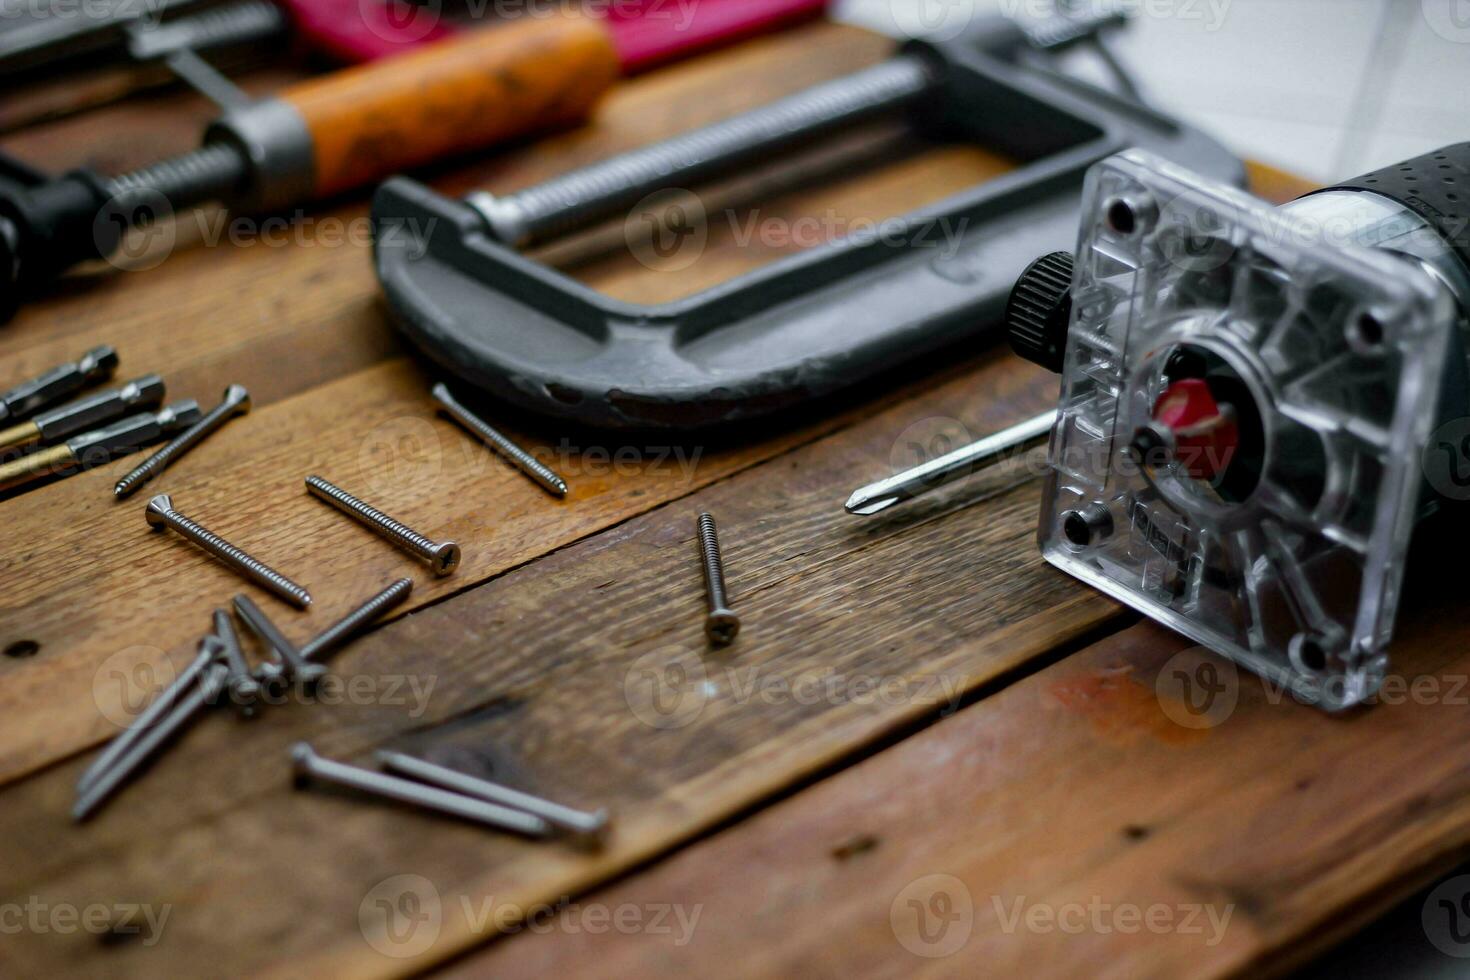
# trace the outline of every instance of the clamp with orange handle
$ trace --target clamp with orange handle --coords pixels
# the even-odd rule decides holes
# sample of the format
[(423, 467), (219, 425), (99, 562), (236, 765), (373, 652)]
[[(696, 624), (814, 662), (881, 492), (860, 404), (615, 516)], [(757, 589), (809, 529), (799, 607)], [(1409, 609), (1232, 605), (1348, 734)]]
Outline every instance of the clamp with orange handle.
[(564, 15), (520, 19), (498, 28), (465, 32), (409, 52), (300, 83), (271, 98), (231, 106), (208, 128), (202, 148), (123, 176), (106, 178), (90, 171), (76, 171), (54, 180), (27, 179), (0, 196), (0, 319), (16, 304), (19, 285), (43, 282), (79, 263), (111, 256), (127, 230), (173, 212), (214, 201), (252, 210), (275, 210), (360, 187), (397, 172), (534, 132), (581, 121), (622, 74), (738, 36), (766, 30), (824, 9), (826, 0), (705, 0), (678, 13), (664, 0), (643, 0), (644, 17)]

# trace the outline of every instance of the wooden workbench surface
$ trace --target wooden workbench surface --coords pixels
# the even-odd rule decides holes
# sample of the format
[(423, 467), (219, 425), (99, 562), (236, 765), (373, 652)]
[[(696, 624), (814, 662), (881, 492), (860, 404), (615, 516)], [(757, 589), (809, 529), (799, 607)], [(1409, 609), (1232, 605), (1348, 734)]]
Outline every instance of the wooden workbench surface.
[[(0, 332), (0, 382), (27, 376), (101, 342), (117, 346), (126, 376), (158, 371), (176, 396), (211, 403), (229, 382), (247, 384), (257, 406), (156, 482), (182, 510), (310, 586), (317, 602), (304, 614), (257, 595), (293, 637), (305, 638), (396, 577), (415, 577), (411, 603), (333, 662), (353, 685), (245, 723), (222, 711), (200, 723), (88, 825), (69, 820), (75, 779), (147, 688), (176, 671), (240, 582), (200, 553), (145, 526), (142, 500), (112, 501), (118, 463), (0, 503), (0, 974), (386, 976), (434, 968), (475, 975), (914, 974), (1209, 976), (1285, 967), (1330, 942), (1457, 857), (1470, 831), (1464, 702), (1389, 703), (1348, 719), (1328, 719), (1221, 665), (1236, 707), (1202, 728), (1154, 680), (1202, 655), (1042, 563), (1035, 547), (1036, 469), (1019, 460), (879, 520), (848, 519), (840, 505), (853, 488), (913, 461), (912, 440), (995, 430), (1047, 407), (1056, 382), (999, 349), (963, 353), (737, 445), (633, 446), (503, 413), (495, 421), (555, 460), (574, 489), (557, 503), (433, 413), (423, 372), (400, 348), (376, 294), (357, 198), (301, 215), (286, 245), (201, 243), (194, 223), (158, 269), (73, 277)], [(852, 29), (815, 24), (643, 77), (622, 87), (589, 127), (430, 176), (443, 191), (510, 190), (879, 60), (891, 43)], [(616, 830), (601, 852), (528, 842), (341, 792), (292, 789), (287, 749), (306, 739), (324, 755), (370, 765), (375, 749), (400, 748), (577, 805), (613, 809)], [(88, 163), (113, 172), (192, 145), (208, 106), (174, 92), (13, 131), (4, 147), (52, 170)], [(930, 147), (760, 202), (760, 217), (886, 218), (1004, 170), (1006, 162), (974, 148)], [(628, 299), (667, 299), (771, 260), (791, 244), (742, 245), (724, 228), (693, 271), (661, 275), (624, 254), (578, 260), (580, 277)], [(439, 581), (307, 496), (301, 479), (315, 472), (465, 549), (459, 573)], [(1469, 634), (1434, 593), (1416, 595), (1398, 650), (1403, 670), (1451, 684), (1470, 667)], [(744, 633), (730, 649), (712, 653), (704, 639), (693, 518), (717, 514)], [(1172, 916), (1173, 927), (1129, 927), (1128, 910)], [(12, 909), (41, 909), (39, 925), (10, 931)], [(49, 913), (102, 907), (89, 929)], [(264, 92), (290, 77), (277, 69), (247, 79)], [(1259, 172), (1262, 192), (1290, 196), (1288, 183)]]

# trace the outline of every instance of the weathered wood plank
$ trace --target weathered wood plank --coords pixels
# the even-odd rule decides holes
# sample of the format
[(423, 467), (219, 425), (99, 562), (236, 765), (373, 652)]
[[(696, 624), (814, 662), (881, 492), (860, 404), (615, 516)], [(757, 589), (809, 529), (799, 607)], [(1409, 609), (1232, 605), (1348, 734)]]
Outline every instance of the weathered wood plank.
[[(583, 890), (927, 717), (1118, 615), (1116, 607), (1044, 566), (1031, 545), (1037, 486), (1026, 469), (999, 469), (954, 492), (976, 503), (960, 508), (954, 495), (919, 504), (890, 520), (854, 521), (840, 510), (848, 489), (891, 468), (896, 436), (924, 417), (958, 419), (978, 433), (1032, 413), (1051, 397), (1051, 382), (1008, 356), (994, 355), (975, 372), (830, 436), (495, 579), (477, 590), (398, 621), (363, 640), (338, 661), (343, 674), (373, 680), (406, 673), (434, 691), (423, 708), (377, 703), (282, 709), (253, 724), (212, 717), (90, 826), (62, 828), (79, 764), (63, 764), (9, 787), (0, 798), (0, 836), (11, 843), (5, 889), (63, 902), (105, 893), (176, 906), (175, 920), (155, 947), (100, 948), (82, 937), (26, 936), (8, 950), (20, 969), (95, 969), (117, 974), (206, 969), (226, 952), (238, 970), (377, 976), (423, 965), (486, 938), (450, 899), (440, 941), (418, 959), (387, 959), (365, 943), (357, 926), (357, 908), (376, 883), (399, 872), (425, 875), (446, 895), (530, 904)], [(480, 769), (576, 804), (614, 806), (619, 828), (607, 852), (589, 858), (554, 845), (527, 844), (407, 811), (324, 792), (294, 794), (288, 787), (287, 745), (304, 736), (329, 755), (366, 761), (371, 747), (389, 744)], [(733, 649), (711, 654), (701, 631), (701, 583), (694, 558), (693, 517), (704, 508), (721, 518), (732, 590), (746, 626)]]
[[(452, 976), (678, 976), (709, 971), (746, 975), (902, 977), (921, 974), (1051, 977), (1252, 976), (1281, 971), (1347, 934), (1470, 847), (1470, 769), (1459, 750), (1468, 734), (1466, 630), (1447, 587), (1410, 613), (1399, 643), (1405, 672), (1384, 704), (1346, 718), (1329, 718), (1152, 624), (1141, 624), (1081, 652), (624, 882), (579, 898), (582, 907), (673, 905), (700, 910), (697, 929), (682, 946), (676, 934), (575, 934), (563, 929), (508, 938), (447, 972)], [(1213, 708), (1191, 715), (1173, 670), (1204, 678), (1202, 664), (1225, 686)], [(1161, 909), (1155, 928), (1129, 910)], [(921, 938), (911, 898), (930, 915)], [(1194, 908), (1202, 911), (1187, 930), (1182, 918)]]

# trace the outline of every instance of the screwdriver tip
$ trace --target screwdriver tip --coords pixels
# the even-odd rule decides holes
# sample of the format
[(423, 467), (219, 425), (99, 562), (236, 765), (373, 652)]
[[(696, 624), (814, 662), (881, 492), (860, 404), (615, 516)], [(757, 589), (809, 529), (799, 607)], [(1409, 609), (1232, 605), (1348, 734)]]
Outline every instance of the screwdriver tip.
[(846, 512), (855, 516), (871, 516), (885, 510), (899, 502), (899, 498), (895, 495), (872, 497), (867, 487), (853, 493), (847, 501), (845, 505)]

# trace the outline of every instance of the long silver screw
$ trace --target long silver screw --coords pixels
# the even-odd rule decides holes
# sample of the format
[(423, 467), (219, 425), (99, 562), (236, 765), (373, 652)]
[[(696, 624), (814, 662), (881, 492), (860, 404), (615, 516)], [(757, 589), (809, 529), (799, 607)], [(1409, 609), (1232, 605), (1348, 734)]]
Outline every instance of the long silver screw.
[(221, 403), (203, 417), (200, 421), (153, 454), (122, 478), (115, 486), (115, 495), (119, 500), (128, 497), (164, 470), (178, 458), (192, 449), (234, 417), (248, 413), (252, 403), (247, 389), (239, 385), (233, 385), (225, 390)]
[(242, 716), (253, 718), (256, 714), (256, 703), (260, 693), (260, 683), (252, 675), (250, 667), (245, 657), (232, 618), (226, 610), (216, 609), (213, 613), (214, 634), (222, 641), (225, 660), (231, 670), (226, 681), (233, 700)]
[(155, 530), (169, 528), (212, 555), (247, 579), (299, 608), (310, 606), (311, 598), (307, 590), (175, 510), (170, 495), (160, 494), (150, 499), (146, 513), (148, 524)]
[(305, 482), (310, 493), (363, 524), (403, 550), (429, 563), (435, 575), (442, 577), (451, 574), (458, 566), (461, 556), (460, 547), (452, 541), (435, 542), (319, 477), (310, 475)]
[(372, 598), (368, 600), (302, 646), (299, 651), (304, 660), (312, 661), (322, 659), (355, 633), (407, 599), (412, 592), (413, 580), (405, 578), (397, 581)]
[(297, 787), (315, 779), (451, 815), (500, 829), (535, 837), (548, 836), (552, 829), (548, 822), (533, 815), (400, 778), (366, 770), (322, 758), (307, 743), (298, 743), (290, 750)]
[[(207, 707), (215, 703), (224, 686), (228, 671), (227, 665), (216, 663), (208, 668), (197, 687), (177, 702), (164, 718), (151, 728), (113, 765), (101, 773), (83, 792), (72, 811), (74, 819), (81, 821), (86, 819), (105, 801), (164, 744)], [(213, 638), (208, 638), (206, 642), (219, 642)]]
[[(397, 581), (355, 609), (300, 647), (300, 656), (307, 661), (320, 661), (351, 636), (375, 620), (388, 610), (404, 602), (410, 595), (413, 585), (412, 580), (404, 578)], [(260, 665), (256, 673), (257, 679), (267, 683), (272, 682), (282, 674), (282, 665), (274, 660)]]
[(554, 496), (565, 497), (569, 487), (563, 478), (472, 412), (455, 398), (445, 384), (439, 382), (432, 390), (432, 396), (440, 405), (445, 412), (481, 439), (495, 451)]
[(259, 607), (248, 596), (238, 595), (232, 600), (235, 611), (250, 630), (280, 658), (281, 674), (285, 679), (298, 681), (308, 687), (317, 683), (329, 672), (325, 665), (309, 662)]
[(409, 777), (447, 789), (526, 812), (545, 820), (554, 827), (568, 832), (589, 843), (600, 844), (609, 825), (609, 812), (605, 809), (589, 812), (574, 809), (404, 754), (384, 750), (377, 753), (377, 758), (388, 769)]
[(84, 792), (101, 774), (109, 769), (173, 707), (221, 652), (220, 648), (202, 641), (197, 655), (169, 686), (160, 692), (126, 729), (110, 741), (98, 758), (84, 771), (77, 783), (78, 792)]
[(740, 622), (736, 613), (730, 608), (725, 584), (723, 565), (714, 518), (707, 512), (698, 517), (698, 537), (708, 599), (708, 612), (706, 622), (706, 632), (711, 641), (717, 645), (727, 645), (735, 639), (740, 629)]

